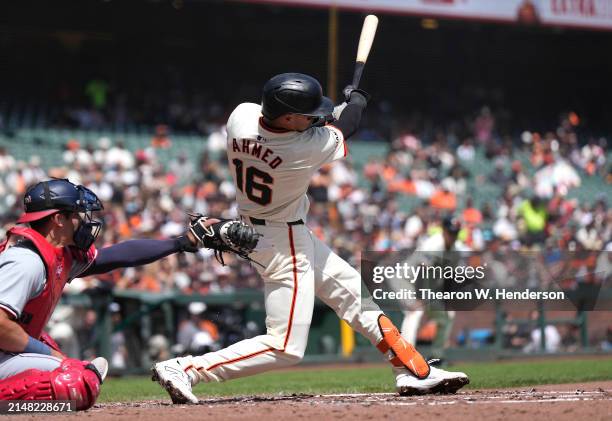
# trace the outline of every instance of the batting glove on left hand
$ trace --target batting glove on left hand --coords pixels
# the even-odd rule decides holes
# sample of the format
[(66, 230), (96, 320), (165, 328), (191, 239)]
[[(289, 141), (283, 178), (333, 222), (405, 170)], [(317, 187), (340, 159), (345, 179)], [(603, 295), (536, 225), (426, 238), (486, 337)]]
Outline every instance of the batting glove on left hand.
[(371, 95), (361, 89), (358, 89), (351, 85), (347, 85), (343, 90), (344, 95), (347, 103), (356, 103), (365, 106), (371, 98)]

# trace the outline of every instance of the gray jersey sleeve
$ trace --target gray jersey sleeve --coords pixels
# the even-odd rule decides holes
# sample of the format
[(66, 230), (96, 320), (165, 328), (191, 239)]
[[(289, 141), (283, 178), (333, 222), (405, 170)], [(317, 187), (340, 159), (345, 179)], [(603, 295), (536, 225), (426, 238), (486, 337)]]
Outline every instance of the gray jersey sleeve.
[(325, 164), (344, 157), (347, 151), (342, 132), (332, 125), (327, 125), (323, 127), (313, 127), (309, 134), (311, 134), (310, 142), (313, 146), (311, 150), (312, 155), (311, 160), (314, 165), (313, 166), (318, 169), (321, 166)]
[(16, 318), (19, 318), (27, 302), (41, 293), (44, 287), (46, 278), (46, 273), (44, 265), (41, 258), (33, 251), (27, 248), (18, 246), (12, 247), (0, 254), (0, 307)]

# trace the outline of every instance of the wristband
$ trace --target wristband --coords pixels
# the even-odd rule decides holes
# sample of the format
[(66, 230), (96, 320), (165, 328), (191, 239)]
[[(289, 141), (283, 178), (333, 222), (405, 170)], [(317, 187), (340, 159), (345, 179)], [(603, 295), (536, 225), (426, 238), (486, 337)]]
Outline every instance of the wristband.
[(195, 252), (199, 251), (199, 248), (193, 245), (187, 236), (188, 235), (185, 235), (178, 237), (174, 240), (176, 240), (179, 251), (190, 252)]
[(51, 355), (51, 348), (42, 342), (30, 336), (28, 339), (28, 342), (25, 348), (22, 352), (25, 353), (33, 353), (47, 355)]

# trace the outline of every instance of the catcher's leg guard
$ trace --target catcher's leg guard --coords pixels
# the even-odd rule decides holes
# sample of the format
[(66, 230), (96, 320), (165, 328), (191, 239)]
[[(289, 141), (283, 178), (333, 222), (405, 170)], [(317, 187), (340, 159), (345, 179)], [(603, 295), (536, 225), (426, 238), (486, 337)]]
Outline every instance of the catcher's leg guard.
[(34, 369), (28, 370), (0, 381), (0, 400), (76, 400), (77, 410), (84, 410), (90, 408), (94, 403), (100, 392), (101, 376), (90, 363), (72, 359), (65, 359), (58, 368), (52, 371), (43, 371)]
[(417, 350), (401, 336), (398, 330), (386, 315), (381, 314), (378, 319), (378, 324), (382, 334), (383, 338), (376, 346), (383, 354), (388, 354), (391, 364), (397, 367), (402, 367), (407, 369), (414, 374), (417, 378), (422, 379), (427, 378), (430, 372), (430, 368), (427, 362)]

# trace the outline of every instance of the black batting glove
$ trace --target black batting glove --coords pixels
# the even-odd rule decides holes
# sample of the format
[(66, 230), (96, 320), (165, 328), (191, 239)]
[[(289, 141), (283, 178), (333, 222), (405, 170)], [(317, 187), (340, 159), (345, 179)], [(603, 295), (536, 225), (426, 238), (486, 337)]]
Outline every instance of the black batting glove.
[(361, 89), (355, 89), (352, 85), (348, 85), (343, 89), (343, 93), (345, 97), (346, 102), (352, 104), (360, 105), (364, 107), (366, 106), (371, 97), (371, 95)]

